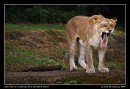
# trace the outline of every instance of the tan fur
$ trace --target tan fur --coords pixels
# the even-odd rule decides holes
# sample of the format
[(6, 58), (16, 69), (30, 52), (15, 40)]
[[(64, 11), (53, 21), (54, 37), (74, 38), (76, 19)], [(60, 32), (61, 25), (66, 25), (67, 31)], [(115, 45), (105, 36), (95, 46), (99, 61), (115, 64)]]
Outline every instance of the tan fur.
[[(74, 62), (75, 48), (77, 45), (77, 38), (81, 39), (80, 40), (79, 43), (81, 48), (86, 50), (85, 51), (84, 53), (81, 49), (80, 52), (79, 62), (82, 67), (85, 68), (87, 73), (95, 73), (95, 70), (93, 64), (92, 52), (93, 48), (98, 48), (99, 50), (99, 71), (104, 72), (109, 72), (108, 68), (105, 68), (104, 63), (104, 59), (106, 48), (102, 48), (102, 43), (101, 45), (102, 40), (101, 36), (103, 32), (108, 33), (109, 33), (109, 29), (113, 31), (114, 30), (115, 22), (118, 20), (114, 18), (112, 19), (110, 19), (106, 18), (101, 15), (94, 15), (90, 17), (84, 16), (76, 16), (69, 20), (66, 25), (66, 31), (65, 33), (68, 44), (70, 56), (69, 58), (70, 66), (70, 70), (77, 69)], [(85, 64), (84, 59), (86, 56), (87, 65)]]

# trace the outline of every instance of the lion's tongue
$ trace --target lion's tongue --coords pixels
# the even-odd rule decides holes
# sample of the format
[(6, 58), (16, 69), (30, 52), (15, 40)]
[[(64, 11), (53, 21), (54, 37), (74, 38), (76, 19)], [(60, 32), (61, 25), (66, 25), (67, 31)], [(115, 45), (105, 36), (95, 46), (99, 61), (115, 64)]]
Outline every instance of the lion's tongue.
[(104, 34), (103, 40), (102, 43), (102, 47), (105, 48), (107, 47), (107, 34)]

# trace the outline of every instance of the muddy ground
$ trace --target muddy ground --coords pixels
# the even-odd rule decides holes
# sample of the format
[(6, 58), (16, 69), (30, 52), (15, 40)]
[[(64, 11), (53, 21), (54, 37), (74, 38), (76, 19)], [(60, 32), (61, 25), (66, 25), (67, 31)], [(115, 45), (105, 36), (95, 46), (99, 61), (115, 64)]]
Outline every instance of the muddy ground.
[[(58, 71), (52, 71), (36, 72), (7, 72), (5, 73), (6, 77), (5, 75), (5, 80), (6, 84), (70, 84), (68, 83), (73, 84), (124, 84), (125, 82), (125, 75), (124, 77), (125, 73), (123, 71), (115, 69), (111, 69), (109, 73), (101, 73), (97, 71), (96, 72), (95, 74), (87, 74), (86, 75), (85, 70), (81, 70), (67, 71), (60, 70)], [(75, 82), (73, 81), (71, 80), (75, 80)]]

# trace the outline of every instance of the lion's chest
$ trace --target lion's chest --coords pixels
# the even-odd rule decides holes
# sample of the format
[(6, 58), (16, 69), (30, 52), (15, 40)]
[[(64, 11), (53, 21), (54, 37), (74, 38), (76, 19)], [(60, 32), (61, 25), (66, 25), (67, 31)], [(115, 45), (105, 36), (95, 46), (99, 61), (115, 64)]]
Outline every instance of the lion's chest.
[(91, 38), (90, 38), (88, 42), (90, 43), (88, 44), (94, 48), (96, 48), (100, 46), (101, 38), (102, 37), (96, 35), (94, 36)]

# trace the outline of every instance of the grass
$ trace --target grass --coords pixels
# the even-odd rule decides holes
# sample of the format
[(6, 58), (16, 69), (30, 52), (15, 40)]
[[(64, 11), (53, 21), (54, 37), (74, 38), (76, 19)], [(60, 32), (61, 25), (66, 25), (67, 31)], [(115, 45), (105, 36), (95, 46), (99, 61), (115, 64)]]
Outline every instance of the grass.
[[(11, 24), (7, 23), (5, 25), (5, 30), (23, 30), (21, 31), (30, 30), (58, 30), (62, 32), (66, 31), (65, 30), (65, 24), (28, 24), (30, 23), (26, 24), (13, 24), (9, 23)], [(125, 31), (120, 29), (115, 29), (113, 33), (113, 34), (117, 35), (118, 34), (125, 34)]]
[(33, 50), (26, 48), (23, 46), (17, 46), (9, 44), (6, 44), (5, 47), (5, 52), (6, 50), (5, 55), (5, 69), (8, 71), (15, 71), (20, 70), (24, 68), (27, 68), (31, 66), (41, 66), (54, 65), (56, 64), (57, 65), (60, 63), (55, 60), (51, 59), (50, 59), (46, 56), (42, 57), (44, 56), (37, 56)]
[[(109, 68), (110, 69), (118, 69), (125, 70), (125, 63), (122, 63), (118, 62), (120, 63), (111, 61), (107, 62), (105, 60), (104, 64), (105, 62), (105, 67)], [(98, 64), (99, 62), (97, 58), (96, 60), (95, 58), (94, 63), (95, 68), (98, 68)]]
[(115, 31), (111, 34), (118, 35), (125, 34), (125, 31), (123, 30), (113, 30)]
[(6, 23), (5, 26), (5, 30), (23, 30), (21, 31), (28, 30), (57, 30), (64, 31), (65, 29), (65, 25), (61, 24), (12, 24)]
[(124, 63), (112, 62), (106, 62), (106, 66), (110, 69), (120, 69), (124, 71), (125, 69), (125, 64)]
[[(65, 43), (62, 43), (64, 41), (58, 40), (57, 35), (61, 36), (59, 37), (63, 37), (65, 36), (61, 35), (64, 31), (65, 29), (65, 25), (53, 24), (7, 24), (9, 23), (5, 24), (5, 31), (6, 31), (10, 32), (7, 35), (11, 34), (12, 35), (8, 37), (11, 38), (11, 37), (14, 39), (6, 40), (5, 43), (5, 69), (8, 71), (13, 71), (32, 66), (44, 66), (56, 64), (58, 65), (62, 65), (62, 67), (70, 69), (67, 63), (64, 63), (62, 54), (63, 51), (67, 50), (65, 46), (66, 46)], [(125, 65), (126, 64), (107, 61), (105, 63), (107, 68), (115, 68), (124, 69), (125, 67)], [(39, 33), (34, 35), (36, 37), (34, 40), (33, 35), (32, 35), (32, 39), (29, 34), (34, 34), (31, 30), (47, 30), (49, 31), (44, 33), (46, 34), (42, 34), (42, 32), (38, 31)], [(117, 35), (120, 34), (124, 34), (126, 33), (122, 30), (115, 30), (113, 34)], [(97, 69), (98, 63), (98, 57), (96, 56), (94, 56), (94, 61), (94, 65)], [(27, 33), (27, 34), (28, 40), (24, 40), (20, 38), (24, 37), (24, 33)], [(110, 50), (112, 55), (111, 54), (111, 59), (114, 59), (114, 54), (113, 50)], [(33, 43), (29, 43), (32, 42), (36, 42), (36, 44), (40, 44), (39, 48)], [(75, 56), (75, 59), (78, 59), (79, 55), (77, 53)], [(49, 30), (58, 30), (57, 33)], [(78, 67), (81, 69), (82, 69), (79, 64), (78, 63)], [(40, 33), (43, 35), (45, 36), (40, 37)], [(26, 31), (30, 31), (28, 34)], [(46, 36), (48, 36), (49, 37), (45, 39)], [(59, 45), (60, 41), (61, 43), (63, 44)], [(34, 41), (30, 41), (30, 39), (32, 40)], [(17, 40), (18, 42), (18, 43), (16, 42)], [(74, 83), (76, 82), (74, 81), (73, 81)], [(12, 31), (7, 31), (10, 30)], [(62, 33), (59, 33), (60, 32)], [(52, 38), (49, 38), (50, 37)]]

